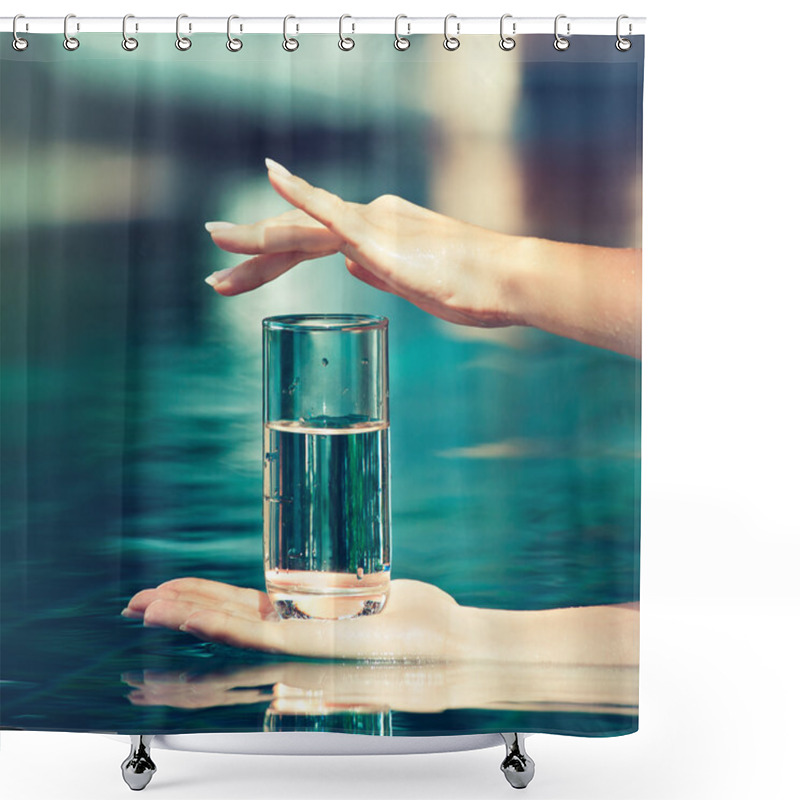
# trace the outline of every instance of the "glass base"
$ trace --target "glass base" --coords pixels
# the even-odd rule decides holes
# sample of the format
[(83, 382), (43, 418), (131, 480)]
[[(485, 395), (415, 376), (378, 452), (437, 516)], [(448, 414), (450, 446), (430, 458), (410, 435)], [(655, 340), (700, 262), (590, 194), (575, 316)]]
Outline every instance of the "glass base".
[(377, 614), (384, 608), (389, 591), (390, 578), (388, 571), (360, 576), (351, 574), (278, 570), (267, 571), (266, 582), (267, 594), (278, 615), (284, 619), (320, 619), (329, 620), (348, 619)]

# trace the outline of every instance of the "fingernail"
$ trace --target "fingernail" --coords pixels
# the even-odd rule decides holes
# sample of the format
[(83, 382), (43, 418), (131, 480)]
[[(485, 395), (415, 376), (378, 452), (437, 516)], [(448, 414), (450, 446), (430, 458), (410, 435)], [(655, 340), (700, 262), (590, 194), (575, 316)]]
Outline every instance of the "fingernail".
[(183, 624), (179, 626), (179, 630), (183, 632), (186, 632), (188, 627), (186, 623)]
[(204, 279), (206, 283), (214, 287), (215, 287), (224, 281), (233, 270), (235, 268), (229, 268), (217, 271), (209, 275)]
[(122, 616), (130, 618), (133, 617), (140, 616), (130, 609), (126, 607), (126, 608), (122, 610), (121, 615)]
[(211, 233), (220, 230), (228, 228), (235, 227), (234, 223), (223, 221), (211, 221), (205, 223), (205, 229)]
[(271, 159), (267, 158), (265, 161), (267, 167), (270, 172), (276, 175), (286, 177), (293, 177), (292, 173), (290, 173), (287, 169), (277, 162)]

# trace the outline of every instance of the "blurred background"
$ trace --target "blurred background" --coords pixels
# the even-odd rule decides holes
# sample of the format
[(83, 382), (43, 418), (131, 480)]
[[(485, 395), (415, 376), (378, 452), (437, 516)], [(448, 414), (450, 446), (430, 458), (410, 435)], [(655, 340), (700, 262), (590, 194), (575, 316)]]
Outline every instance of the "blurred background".
[[(172, 35), (148, 37), (147, 48), (123, 54), (118, 36), (96, 34), (75, 53), (64, 52), (59, 37), (43, 37), (26, 55), (4, 50), (0, 67), (0, 325), (2, 548), (3, 726), (73, 730), (81, 699), (103, 697), (81, 707), (84, 729), (141, 725), (143, 711), (128, 704), (119, 676), (129, 669), (201, 669), (243, 657), (175, 634), (144, 630), (117, 615), (135, 590), (189, 573), (261, 589), (261, 319), (270, 314), (339, 311), (385, 314), (390, 319), (393, 575), (434, 582), (464, 604), (500, 608), (539, 608), (630, 601), (638, 598), (639, 362), (531, 329), (477, 330), (444, 323), (352, 279), (339, 256), (304, 264), (269, 285), (237, 298), (219, 298), (202, 278), (239, 260), (214, 248), (202, 225), (207, 219), (252, 222), (287, 210), (266, 179), (265, 156), (349, 200), (366, 202), (385, 192), (498, 231), (610, 246), (639, 246), (641, 227), (641, 46), (621, 63), (606, 41), (556, 54), (550, 37), (529, 37), (509, 54), (498, 50), (496, 37), (473, 37), (456, 53), (444, 52), (439, 38), (415, 39), (409, 52), (397, 53), (383, 37), (362, 36), (352, 53), (339, 52), (335, 36), (305, 38), (296, 54), (284, 54), (278, 37), (258, 37), (235, 56), (200, 37), (186, 54), (176, 51)], [(215, 719), (164, 707), (146, 712), (149, 729), (253, 729), (255, 718), (224, 708)], [(618, 723), (583, 719), (586, 730), (606, 730)], [(498, 728), (495, 720), (473, 720), (476, 730)], [(464, 719), (447, 722), (463, 732)]]

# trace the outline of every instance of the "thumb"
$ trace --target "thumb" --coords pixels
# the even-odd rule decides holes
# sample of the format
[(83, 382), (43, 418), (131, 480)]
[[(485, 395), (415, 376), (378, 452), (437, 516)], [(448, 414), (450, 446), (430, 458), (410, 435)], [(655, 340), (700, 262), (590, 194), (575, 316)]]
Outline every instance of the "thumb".
[(351, 253), (344, 249), (345, 255), (354, 254), (366, 233), (366, 224), (362, 215), (357, 212), (358, 204), (347, 202), (335, 194), (313, 186), (304, 180), (290, 173), (285, 167), (270, 159), (266, 159), (270, 182), (279, 194), (290, 203), (318, 221), (350, 245)]
[(358, 262), (346, 257), (345, 259), (346, 267), (352, 275), (365, 283), (378, 289), (390, 293), (396, 293), (394, 289), (388, 284), (376, 276)]

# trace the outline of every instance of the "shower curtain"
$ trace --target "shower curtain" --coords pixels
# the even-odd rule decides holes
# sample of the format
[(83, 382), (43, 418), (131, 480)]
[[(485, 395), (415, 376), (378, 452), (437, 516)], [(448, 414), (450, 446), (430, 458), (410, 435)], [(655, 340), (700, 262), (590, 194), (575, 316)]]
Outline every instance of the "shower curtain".
[[(300, 35), (297, 50), (286, 50), (281, 35), (244, 36), (241, 50), (228, 51), (224, 35), (196, 35), (190, 49), (179, 51), (171, 34), (142, 35), (137, 50), (126, 52), (115, 34), (86, 34), (72, 52), (58, 35), (31, 36), (28, 50), (0, 47), (0, 230), (2, 503), (0, 727), (8, 729), (134, 733), (316, 731), (402, 736), (521, 731), (600, 736), (633, 733), (638, 723), (641, 138), (643, 37), (621, 52), (611, 35), (577, 37), (562, 51), (548, 35), (518, 36), (514, 49), (499, 48), (497, 35), (463, 36), (459, 49), (445, 49), (440, 36), (412, 35), (408, 49), (395, 49), (391, 35), (355, 35), (352, 49), (339, 48), (336, 34)], [(388, 318), (391, 413), (391, 585), (385, 608), (378, 614), (347, 620), (279, 619), (263, 590), (262, 320), (273, 315), (352, 314)]]

